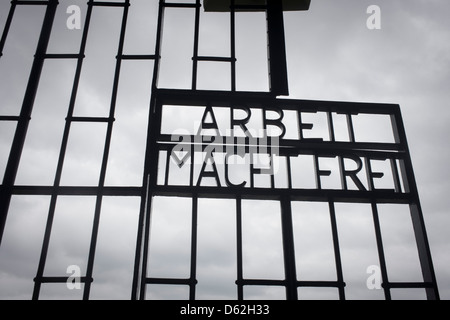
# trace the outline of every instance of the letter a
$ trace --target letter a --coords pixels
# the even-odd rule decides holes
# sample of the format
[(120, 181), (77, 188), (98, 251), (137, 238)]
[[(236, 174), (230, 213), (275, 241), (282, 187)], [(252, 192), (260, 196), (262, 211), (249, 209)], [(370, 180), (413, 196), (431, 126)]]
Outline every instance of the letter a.
[[(210, 129), (215, 131), (215, 136), (220, 136), (220, 134), (216, 118), (214, 114), (213, 108), (211, 106), (207, 106), (204, 112), (202, 119), (201, 124), (197, 131), (197, 135), (202, 135), (202, 131), (206, 129)], [(208, 122), (207, 119), (210, 118)]]
[(66, 285), (69, 290), (73, 290), (75, 289), (80, 290), (81, 288), (80, 277), (81, 279), (81, 271), (79, 266), (75, 265), (69, 265), (66, 271), (67, 274), (71, 274), (68, 278), (66, 284)]
[(369, 290), (380, 289), (381, 289), (381, 280), (382, 282), (381, 275), (381, 270), (379, 266), (375, 265), (372, 265), (367, 268), (366, 273), (371, 274), (368, 278), (366, 282), (367, 287)]
[(376, 5), (372, 5), (367, 8), (367, 14), (371, 14), (368, 18), (366, 24), (368, 29), (371, 30), (377, 29), (381, 29), (381, 10), (379, 6)]
[(77, 30), (81, 29), (81, 10), (79, 6), (75, 5), (72, 5), (68, 7), (66, 12), (67, 14), (71, 14), (68, 18), (66, 23), (68, 30), (72, 30), (76, 29)]

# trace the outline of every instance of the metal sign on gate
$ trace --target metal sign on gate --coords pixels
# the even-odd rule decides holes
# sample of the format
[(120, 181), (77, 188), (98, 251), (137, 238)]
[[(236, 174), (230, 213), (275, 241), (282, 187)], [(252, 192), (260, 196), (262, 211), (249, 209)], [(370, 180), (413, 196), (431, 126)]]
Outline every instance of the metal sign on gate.
[[(139, 199), (131, 281), (131, 299), (148, 299), (148, 287), (157, 285), (187, 288), (185, 299), (195, 300), (198, 296), (199, 274), (199, 228), (200, 202), (206, 199), (227, 199), (232, 205), (234, 268), (231, 285), (238, 300), (249, 298), (246, 289), (262, 287), (281, 288), (283, 298), (296, 301), (302, 288), (334, 288), (343, 301), (346, 297), (346, 286), (336, 209), (340, 204), (366, 204), (373, 223), (377, 258), (384, 297), (391, 300), (391, 289), (423, 288), (428, 299), (439, 299), (439, 295), (405, 131), (399, 106), (393, 104), (299, 100), (278, 97), (289, 94), (284, 33), (283, 10), (309, 10), (310, 0), (290, 1), (269, 0), (265, 1), (172, 1), (161, 0), (154, 7), (158, 10), (155, 49), (152, 54), (124, 54), (124, 44), (129, 11), (134, 1), (88, 1), (79, 51), (72, 53), (49, 53), (48, 46), (54, 22), (61, 5), (57, 0), (41, 1), (12, 1), (0, 43), (0, 54), (2, 58), (8, 35), (17, 7), (36, 6), (45, 8), (42, 27), (19, 115), (0, 114), (0, 125), (14, 122), (15, 130), (0, 192), (0, 241), (4, 234), (12, 200), (16, 196), (45, 196), (48, 201), (48, 213), (35, 275), (32, 299), (40, 298), (43, 285), (69, 284), (71, 289), (82, 290), (82, 297), (88, 300), (99, 276), (95, 273), (98, 237), (103, 221), (103, 208), (106, 197), (134, 197)], [(56, 60), (70, 60), (75, 65), (74, 77), (53, 184), (17, 184), (16, 180), (44, 64)], [(146, 140), (141, 186), (107, 185), (106, 175), (117, 112), (116, 108), (122, 67), (128, 61), (149, 61), (154, 63)], [(115, 8), (122, 14), (118, 47), (115, 57), (114, 76), (109, 112), (106, 117), (76, 115), (74, 111), (87, 54), (86, 47), (93, 13), (106, 7)], [(75, 270), (78, 283), (71, 283), (73, 277), (58, 269), (59, 274), (48, 274), (49, 253), (59, 202), (64, 197), (91, 197), (95, 202), (85, 270), (71, 264), (66, 270)], [(236, 84), (236, 14), (253, 11), (266, 13), (270, 89), (266, 92), (238, 91)], [(317, 203), (323, 205), (331, 234), (334, 279), (305, 279), (299, 269), (294, 209), (300, 203)], [(280, 226), (281, 276), (271, 277), (248, 276), (248, 261), (246, 257), (244, 217), (248, 200), (275, 203), (277, 218), (274, 223)], [(154, 235), (162, 227), (154, 220), (159, 207), (154, 204), (160, 199), (186, 199), (187, 222), (189, 233), (185, 241), (188, 264), (184, 276), (159, 276), (152, 273)], [(191, 87), (187, 89), (160, 88), (158, 81), (163, 45), (164, 14), (173, 8), (193, 12), (194, 22)], [(410, 213), (423, 281), (394, 281), (390, 279), (379, 215), (380, 207), (387, 205), (403, 205)], [(86, 125), (101, 124), (106, 127), (98, 180), (95, 185), (65, 185), (61, 183), (67, 150), (75, 125), (81, 123)], [(202, 13), (221, 12), (229, 16), (230, 56), (204, 56), (199, 54), (199, 31)], [(198, 89), (199, 65), (208, 62), (229, 64), (230, 90), (202, 90)], [(169, 233), (171, 226), (166, 225), (163, 229)]]

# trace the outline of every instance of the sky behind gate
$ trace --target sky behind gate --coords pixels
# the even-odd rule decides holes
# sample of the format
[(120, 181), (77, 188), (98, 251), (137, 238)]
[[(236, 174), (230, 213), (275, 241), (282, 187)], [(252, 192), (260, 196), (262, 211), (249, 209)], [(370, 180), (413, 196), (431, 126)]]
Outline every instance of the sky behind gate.
[[(450, 226), (449, 208), (450, 174), (447, 168), (450, 158), (448, 145), (450, 113), (447, 109), (450, 79), (450, 4), (445, 0), (312, 0), (309, 12), (285, 12), (285, 24), (290, 94), (289, 98), (300, 99), (392, 103), (400, 105), (407, 134), (441, 298), (450, 299), (450, 237), (447, 231)], [(46, 60), (16, 183), (20, 185), (52, 185), (76, 66), (75, 59)], [(113, 186), (138, 186), (142, 184), (142, 170), (153, 61), (123, 61), (110, 157), (105, 184)], [(44, 196), (14, 196), (0, 253), (0, 298), (29, 298), (36, 269), (50, 197)], [(94, 276), (99, 284), (92, 287), (92, 298), (128, 298), (133, 263), (139, 199), (105, 197)], [(199, 199), (199, 241), (199, 275), (198, 298), (229, 298), (234, 296), (235, 269), (233, 201)], [(74, 116), (108, 117), (122, 9), (97, 7), (94, 9)], [(44, 12), (41, 6), (19, 6), (0, 61), (0, 115), (18, 115)], [(60, 197), (57, 204), (54, 231), (49, 250), (47, 275), (64, 275), (67, 266), (77, 264), (84, 268), (95, 198)], [(363, 205), (350, 208), (338, 203), (336, 211), (342, 231), (340, 235), (349, 298), (381, 298), (383, 293), (365, 288), (366, 267), (377, 263), (374, 240), (367, 237), (372, 222), (358, 213), (371, 209)], [(243, 201), (243, 212), (265, 212), (257, 219), (250, 213), (244, 217), (244, 231), (248, 229), (246, 271), (249, 276), (278, 278), (283, 276), (278, 239), (281, 227), (270, 212), (277, 214), (280, 210), (274, 202)], [(191, 204), (187, 199), (173, 200), (161, 197), (154, 203), (165, 215), (155, 215), (153, 224), (172, 228), (167, 232), (155, 231), (152, 236), (166, 246), (150, 248), (155, 256), (149, 263), (153, 276), (185, 276), (189, 249), (182, 246), (188, 242), (190, 231), (185, 229)], [(187, 89), (191, 86), (193, 21), (193, 10), (170, 9), (166, 12), (159, 87)], [(300, 235), (295, 244), (308, 262), (297, 266), (308, 281), (320, 276), (328, 280), (334, 276), (328, 217), (312, 213), (328, 211), (324, 207), (294, 203), (293, 212), (298, 213), (294, 226)], [(242, 13), (237, 15), (237, 90), (264, 91), (268, 89), (264, 13)], [(80, 123), (72, 125), (61, 184), (96, 186), (107, 124)], [(86, 0), (60, 0), (48, 53), (78, 53), (86, 11)], [(154, 54), (157, 0), (131, 0), (124, 54)], [(416, 261), (410, 231), (401, 227), (407, 214), (401, 206), (395, 209), (386, 206), (380, 209), (390, 257), (400, 256)], [(228, 15), (202, 13), (199, 53), (205, 56), (229, 56)], [(230, 80), (228, 63), (200, 62), (198, 88), (229, 90)], [(0, 121), (0, 178), (2, 178), (14, 129), (13, 122)], [(393, 263), (393, 279), (416, 281), (421, 276), (417, 269)], [(156, 298), (184, 297), (187, 288), (149, 288), (148, 296)], [(81, 8), (81, 29), (68, 29), (67, 20), (71, 15), (66, 10), (71, 4)], [(44, 286), (43, 297), (52, 298), (62, 294), (76, 298), (80, 293)], [(380, 7), (379, 29), (370, 29), (367, 24), (373, 14), (366, 11), (371, 4)], [(261, 292), (251, 288), (246, 295), (255, 298), (277, 298), (280, 293), (277, 288)], [(11, 2), (0, 2), (0, 29), (4, 26)], [(336, 298), (336, 291), (307, 292), (307, 297)], [(320, 248), (320, 255), (309, 251), (306, 241), (314, 241)], [(400, 298), (423, 298), (423, 293), (399, 294)], [(306, 228), (301, 219), (317, 226), (313, 231)], [(173, 274), (166, 274), (168, 265), (178, 265)], [(262, 231), (258, 222), (266, 221), (270, 228)], [(175, 262), (165, 252), (171, 252), (179, 258)], [(168, 123), (167, 130), (178, 127), (176, 123)], [(397, 209), (400, 214), (394, 219), (391, 213)], [(211, 256), (220, 262), (212, 265)], [(223, 281), (217, 280), (218, 273), (223, 275)], [(266, 253), (259, 246), (263, 242)], [(257, 257), (266, 257), (264, 263)]]

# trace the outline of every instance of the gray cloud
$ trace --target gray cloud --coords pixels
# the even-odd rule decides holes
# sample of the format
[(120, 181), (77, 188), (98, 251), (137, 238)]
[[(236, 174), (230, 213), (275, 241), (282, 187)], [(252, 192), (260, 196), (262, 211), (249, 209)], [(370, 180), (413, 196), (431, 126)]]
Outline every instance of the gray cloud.
[[(444, 0), (387, 1), (313, 0), (309, 11), (285, 14), (291, 98), (399, 103), (402, 109), (442, 298), (450, 298), (448, 215), (449, 171), (445, 169), (450, 161), (448, 147), (448, 86), (450, 78), (450, 30), (447, 15), (449, 4)], [(21, 184), (52, 185), (75, 64), (66, 60), (46, 62), (17, 182)], [(107, 181), (107, 185), (140, 185), (153, 63), (125, 61), (123, 65)], [(38, 261), (50, 198), (15, 196), (13, 200), (4, 239), (0, 252), (0, 298), (30, 298)], [(129, 298), (139, 204), (139, 199), (117, 199), (105, 198), (91, 298)], [(235, 264), (234, 240), (235, 202), (230, 200), (200, 200), (204, 207), (210, 206), (215, 220), (202, 211), (199, 215), (200, 240), (206, 240), (199, 245), (199, 298), (229, 298), (234, 296)], [(121, 9), (95, 10), (95, 23), (89, 36), (88, 55), (76, 104), (76, 114), (107, 116)], [(383, 298), (381, 290), (369, 291), (365, 285), (367, 265), (377, 264), (376, 244), (373, 236), (373, 222), (357, 213), (370, 211), (367, 205), (355, 206), (338, 204), (337, 214), (348, 298)], [(17, 114), (42, 17), (36, 14), (37, 7), (21, 8), (0, 62), (0, 115)], [(62, 198), (58, 203), (57, 217), (60, 221), (51, 238), (61, 240), (52, 244), (46, 271), (64, 275), (68, 264), (85, 264), (87, 248), (80, 245), (90, 236), (94, 199)], [(279, 224), (265, 213), (274, 203), (254, 201), (244, 204), (245, 227), (249, 234), (245, 243), (247, 268), (243, 272), (250, 277), (280, 276)], [(167, 16), (166, 40), (163, 45), (161, 85), (165, 87), (190, 87), (193, 23), (183, 10), (176, 10)], [(237, 22), (240, 29), (238, 58), (238, 88), (252, 90), (266, 90), (267, 80), (264, 33), (261, 15), (242, 14)], [(79, 137), (69, 141), (74, 157), (65, 164), (63, 183), (96, 184), (105, 126), (91, 131), (79, 126)], [(162, 238), (159, 246), (152, 247), (150, 265), (154, 276), (171, 272), (188, 276), (190, 224), (186, 229), (156, 230), (153, 236)], [(142, 7), (139, 12), (131, 7), (125, 49), (127, 54), (152, 54), (154, 41), (156, 2), (131, 0)], [(387, 210), (382, 221), (389, 258), (400, 254), (414, 266), (409, 268), (401, 263), (390, 263), (393, 278), (417, 281), (417, 264), (409, 231), (400, 228)], [(300, 278), (303, 270), (312, 281), (316, 276), (335, 277), (330, 239), (325, 237), (316, 239), (316, 245), (323, 249), (314, 251), (298, 237), (298, 255), (305, 258), (296, 266)], [(72, 53), (78, 51), (81, 31), (69, 31), (65, 26), (67, 4), (78, 4), (85, 14), (86, 0), (61, 1), (49, 50), (53, 53)], [(219, 18), (210, 20), (204, 15), (205, 26), (202, 30), (201, 54), (228, 54), (220, 44), (228, 39), (226, 32), (214, 39), (218, 27), (227, 23)], [(155, 228), (177, 225), (177, 214), (184, 214), (182, 221), (190, 222), (190, 204), (160, 199), (160, 219), (155, 215)], [(186, 287), (149, 286), (149, 296), (156, 298), (187, 298)], [(3, 172), (13, 128), (8, 122), (0, 124), (0, 168)], [(280, 298), (280, 288), (245, 287), (247, 298)], [(381, 30), (368, 30), (366, 9), (371, 3), (381, 7)], [(68, 297), (79, 298), (80, 292), (44, 285), (43, 298)], [(337, 290), (317, 290), (302, 288), (299, 292), (300, 297), (337, 298)], [(302, 230), (312, 223), (319, 229), (327, 223), (318, 222), (318, 217), (298, 214), (296, 227)], [(267, 229), (250, 218), (251, 212), (263, 212)], [(224, 80), (212, 81), (207, 79), (201, 83), (212, 88), (229, 86)], [(0, 3), (0, 27), (5, 22), (9, 1)], [(414, 298), (414, 293), (405, 293), (393, 297)], [(109, 59), (93, 59), (106, 51)], [(72, 216), (71, 224), (59, 214)], [(180, 123), (167, 123), (168, 131)], [(83, 223), (78, 217), (80, 213), (87, 214)], [(265, 245), (253, 241), (251, 237), (259, 239)], [(167, 39), (176, 34), (175, 42)], [(152, 13), (152, 20), (143, 16)]]

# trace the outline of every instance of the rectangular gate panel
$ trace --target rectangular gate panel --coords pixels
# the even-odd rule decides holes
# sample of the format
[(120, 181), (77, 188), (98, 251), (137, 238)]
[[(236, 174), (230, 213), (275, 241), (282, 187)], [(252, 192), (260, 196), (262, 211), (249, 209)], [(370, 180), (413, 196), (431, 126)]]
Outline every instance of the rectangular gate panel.
[[(146, 171), (149, 177), (149, 203), (147, 222), (153, 214), (161, 214), (152, 208), (152, 201), (161, 198), (192, 199), (191, 209), (190, 273), (184, 277), (147, 277), (144, 272), (152, 272), (144, 261), (140, 297), (144, 298), (147, 285), (172, 285), (189, 288), (189, 299), (196, 299), (199, 280), (204, 276), (198, 274), (198, 248), (202, 246), (197, 235), (200, 222), (198, 204), (205, 199), (231, 199), (228, 215), (235, 216), (236, 254), (236, 298), (243, 299), (253, 297), (278, 297), (295, 300), (313, 292), (303, 288), (335, 288), (336, 298), (346, 299), (346, 276), (352, 285), (348, 289), (351, 298), (354, 286), (366, 286), (365, 280), (354, 280), (355, 265), (348, 265), (348, 257), (341, 254), (340, 225), (351, 223), (351, 212), (355, 212), (355, 221), (361, 218), (371, 224), (368, 234), (380, 269), (385, 298), (390, 299), (392, 288), (422, 288), (429, 298), (434, 298), (436, 294), (428, 250), (424, 250), (426, 239), (419, 212), (420, 207), (400, 112), (399, 105), (280, 99), (271, 98), (264, 94), (244, 93), (229, 94), (207, 91), (158, 90), (155, 99), (154, 125), (150, 133)], [(386, 204), (404, 205), (410, 212), (412, 229), (419, 254), (416, 267), (422, 270), (422, 278), (416, 281), (389, 282), (389, 266), (395, 265), (391, 258), (387, 265), (383, 243), (383, 232), (379, 220), (379, 210)], [(325, 215), (329, 216), (328, 225), (332, 246), (334, 274), (323, 279), (303, 277), (299, 264), (305, 263), (298, 254), (298, 236), (294, 221), (298, 221), (298, 205), (302, 203), (321, 203)], [(255, 245), (249, 247), (244, 240), (251, 229), (245, 228), (248, 214), (259, 212), (258, 223), (254, 222), (253, 228), (261, 228), (270, 239), (270, 228), (279, 225), (279, 248), (281, 272), (277, 277), (275, 273), (251, 275), (252, 262), (244, 257), (254, 255)], [(158, 229), (158, 225), (147, 224), (144, 243), (149, 243), (153, 228)], [(281, 288), (284, 293), (273, 296), (264, 290), (268, 286), (274, 289)], [(360, 129), (367, 123), (376, 124), (369, 135)], [(244, 204), (254, 200), (261, 205), (243, 211)], [(262, 217), (270, 212), (277, 215), (270, 222)], [(344, 243), (344, 255), (353, 243)], [(260, 246), (268, 248), (261, 238)], [(153, 293), (151, 298), (159, 298)]]

